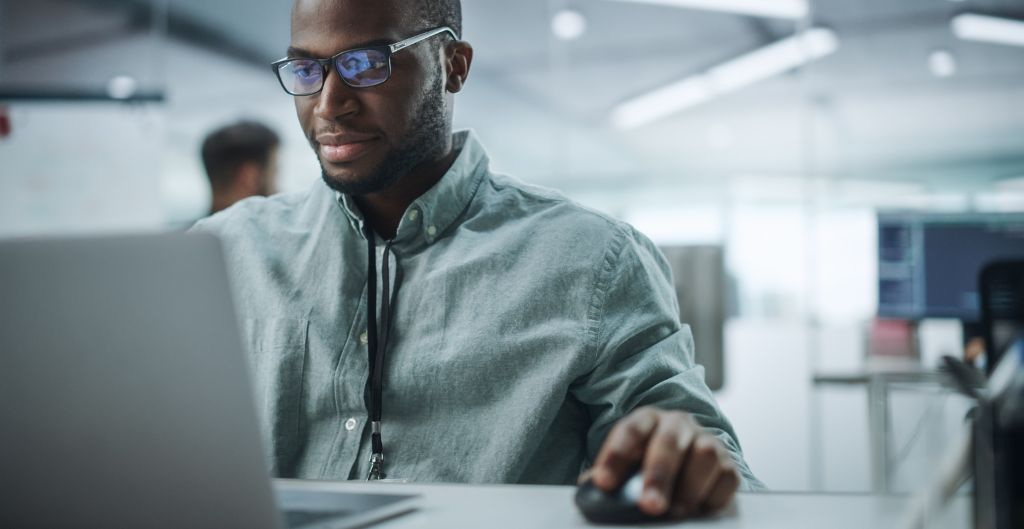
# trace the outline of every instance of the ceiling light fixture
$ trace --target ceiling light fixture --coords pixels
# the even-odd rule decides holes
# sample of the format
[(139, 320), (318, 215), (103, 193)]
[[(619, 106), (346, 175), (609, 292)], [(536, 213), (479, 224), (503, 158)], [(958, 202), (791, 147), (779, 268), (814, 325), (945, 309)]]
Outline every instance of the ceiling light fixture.
[(839, 39), (832, 30), (824, 28), (814, 28), (768, 45), (714, 67), (701, 74), (691, 76), (618, 105), (612, 112), (611, 121), (617, 128), (626, 129), (634, 128), (708, 101), (716, 97), (781, 74), (800, 66), (834, 53), (838, 49)]
[(1018, 46), (1024, 46), (1024, 21), (969, 13), (956, 15), (951, 21), (952, 31), (959, 39)]
[(809, 12), (808, 0), (610, 0), (627, 3), (642, 3), (700, 10), (727, 12), (760, 17), (791, 19), (801, 19), (806, 17)]
[(119, 75), (110, 79), (107, 84), (107, 94), (113, 99), (125, 100), (129, 99), (135, 95), (138, 89), (138, 82), (134, 77), (123, 75)]
[(552, 17), (551, 28), (553, 33), (558, 39), (566, 41), (575, 40), (579, 38), (585, 33), (587, 22), (585, 16), (578, 11), (570, 9), (565, 9), (558, 12)]
[(946, 50), (935, 50), (929, 54), (928, 61), (929, 68), (933, 75), (940, 78), (946, 78), (955, 74), (957, 70), (957, 62), (955, 56), (950, 52)]

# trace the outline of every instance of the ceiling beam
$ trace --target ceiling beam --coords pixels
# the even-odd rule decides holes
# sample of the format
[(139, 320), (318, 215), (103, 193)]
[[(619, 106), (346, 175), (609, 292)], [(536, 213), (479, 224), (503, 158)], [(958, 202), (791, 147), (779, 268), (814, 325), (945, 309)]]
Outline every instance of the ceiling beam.
[(78, 0), (101, 9), (117, 10), (130, 13), (132, 21), (138, 28), (153, 31), (165, 31), (167, 37), (199, 47), (225, 57), (247, 64), (265, 68), (275, 57), (269, 57), (259, 50), (234, 37), (222, 28), (189, 15), (178, 9), (168, 0)]
[(0, 88), (0, 101), (9, 102), (25, 101), (36, 102), (83, 102), (116, 103), (120, 104), (131, 103), (163, 103), (166, 99), (165, 93), (161, 91), (139, 91), (127, 97), (115, 97), (105, 90), (90, 88), (63, 88), (55, 89), (51, 87), (34, 88), (30, 87), (13, 87), (9, 88)]

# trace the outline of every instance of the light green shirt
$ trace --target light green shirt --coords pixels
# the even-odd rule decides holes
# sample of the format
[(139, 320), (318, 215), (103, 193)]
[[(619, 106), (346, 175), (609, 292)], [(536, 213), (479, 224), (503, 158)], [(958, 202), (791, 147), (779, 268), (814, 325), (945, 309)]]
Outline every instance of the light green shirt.
[[(414, 481), (571, 484), (594, 458), (613, 424), (640, 405), (688, 411), (730, 449), (748, 488), (760, 486), (745, 465), (732, 427), (719, 410), (694, 360), (691, 330), (681, 324), (668, 264), (652, 243), (631, 226), (575, 204), (559, 194), (492, 173), (484, 149), (470, 132), (455, 134), (460, 155), (440, 182), (409, 206), (392, 241), (389, 279), (394, 291), (393, 322), (386, 351), (382, 431), (387, 477)], [(367, 407), (368, 354), (366, 342), (367, 246), (362, 231), (363, 219), (354, 202), (318, 181), (308, 192), (249, 199), (196, 225), (194, 229), (216, 233), (225, 241), (229, 270), (250, 354), (258, 404), (274, 475), (312, 479), (365, 479), (371, 447)], [(378, 253), (378, 284), (383, 281)]]

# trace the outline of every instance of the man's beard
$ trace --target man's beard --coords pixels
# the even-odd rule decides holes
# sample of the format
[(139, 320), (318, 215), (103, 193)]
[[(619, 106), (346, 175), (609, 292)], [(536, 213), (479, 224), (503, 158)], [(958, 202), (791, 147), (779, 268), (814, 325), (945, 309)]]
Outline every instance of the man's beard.
[(324, 182), (333, 190), (350, 195), (362, 195), (381, 191), (391, 186), (417, 166), (423, 163), (443, 156), (449, 133), (444, 108), (444, 94), (435, 88), (441, 81), (438, 73), (421, 94), (421, 102), (404, 140), (366, 177), (353, 181), (341, 181), (330, 176), (319, 158)]

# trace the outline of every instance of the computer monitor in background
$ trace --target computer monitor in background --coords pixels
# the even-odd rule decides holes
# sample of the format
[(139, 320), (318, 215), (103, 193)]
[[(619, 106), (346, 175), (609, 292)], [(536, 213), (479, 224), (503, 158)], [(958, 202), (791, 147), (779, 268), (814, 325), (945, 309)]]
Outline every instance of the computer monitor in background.
[(681, 322), (690, 325), (694, 337), (696, 362), (704, 367), (706, 384), (713, 390), (721, 389), (724, 383), (724, 325), (726, 314), (726, 278), (723, 247), (713, 245), (696, 245), (692, 246), (664, 246), (660, 248), (669, 262), (673, 275), (677, 297), (679, 301)]
[(926, 318), (949, 318), (971, 323), (981, 322), (978, 284), (981, 271), (990, 262), (1024, 257), (1024, 214), (957, 214), (878, 213), (878, 317), (917, 321)]

